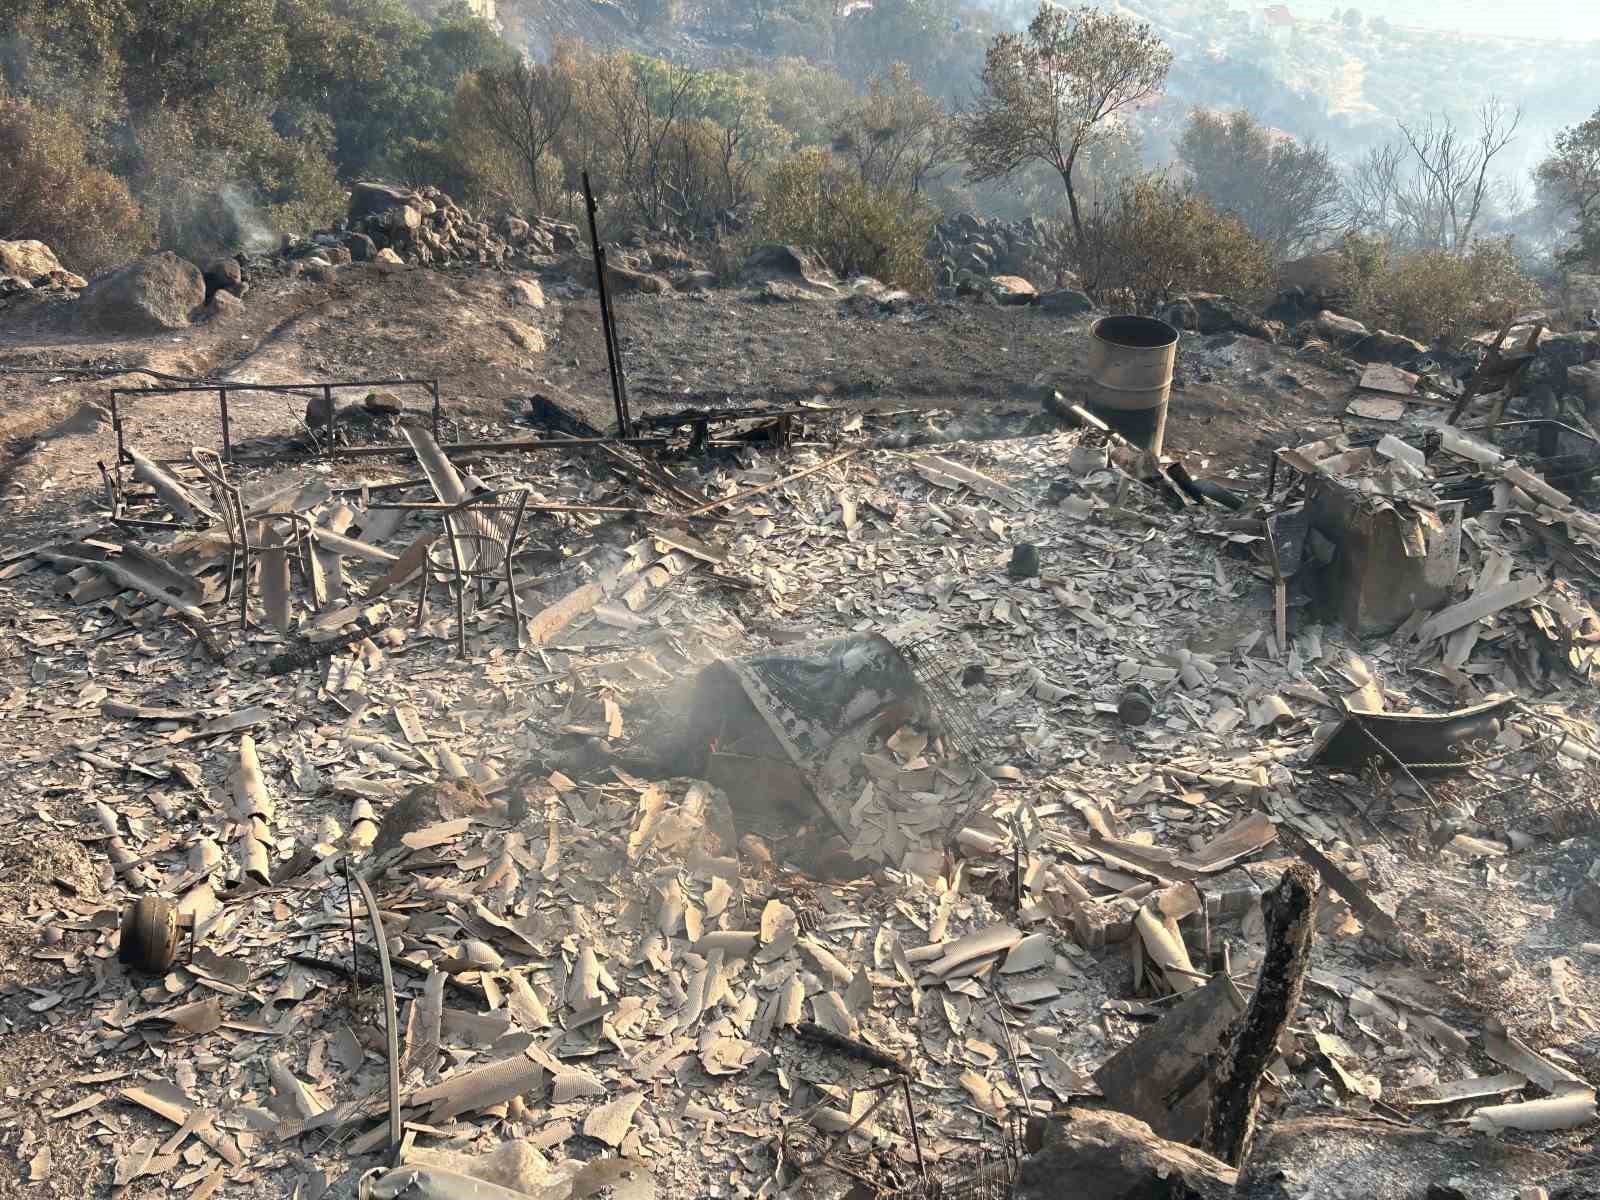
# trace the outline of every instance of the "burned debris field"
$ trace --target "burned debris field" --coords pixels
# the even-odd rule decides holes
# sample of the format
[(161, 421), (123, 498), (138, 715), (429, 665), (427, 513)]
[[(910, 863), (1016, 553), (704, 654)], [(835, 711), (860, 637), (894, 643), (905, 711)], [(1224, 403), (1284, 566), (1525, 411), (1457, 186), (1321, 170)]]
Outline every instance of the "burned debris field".
[[(161, 333), (95, 332), (65, 283), (8, 312), (0, 379), (11, 442), (0, 600), (5, 825), (0, 828), (0, 1172), (7, 1195), (324, 1197), (1271, 1198), (1592, 1197), (1600, 1039), (1600, 743), (1593, 722), (1600, 649), (1600, 443), (1588, 417), (1600, 333), (1511, 321), (1444, 355), (1325, 311), (1289, 326), (1206, 295), (1113, 323), (1075, 294), (925, 297), (832, 274), (798, 249), (762, 246), (725, 279), (646, 247), (617, 248), (598, 276), (582, 229), (549, 221), (486, 236), (449, 214), (454, 259), (430, 264), (275, 254), (247, 258), (248, 310)], [(411, 224), (385, 209), (351, 216), (397, 244)]]

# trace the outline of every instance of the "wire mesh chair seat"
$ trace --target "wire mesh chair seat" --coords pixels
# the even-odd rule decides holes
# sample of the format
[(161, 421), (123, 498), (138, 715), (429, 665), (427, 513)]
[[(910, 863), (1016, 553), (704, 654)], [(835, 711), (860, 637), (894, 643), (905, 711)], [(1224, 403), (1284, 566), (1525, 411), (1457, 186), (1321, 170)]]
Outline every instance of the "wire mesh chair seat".
[(469, 592), (475, 591), (480, 606), (486, 602), (491, 582), (506, 585), (519, 648), (524, 642), (519, 603), (513, 579), (513, 562), (530, 493), (524, 485), (495, 491), (486, 491), (470, 497), (444, 512), (444, 535), (433, 543), (425, 554), (415, 626), (421, 627), (426, 614), (429, 589), (436, 578), (454, 595), (457, 620), (457, 648), (459, 657), (466, 659), (466, 623)]
[(283, 551), (299, 559), (303, 576), (310, 578), (309, 556), (312, 552), (311, 522), (305, 515), (297, 513), (270, 513), (247, 516), (238, 486), (228, 479), (222, 459), (214, 450), (191, 448), (191, 459), (206, 480), (229, 543), (229, 560), (225, 578), (224, 603), (232, 598), (235, 573), (239, 572), (239, 621), (241, 630), (248, 628), (248, 602), (249, 580), (253, 556)]

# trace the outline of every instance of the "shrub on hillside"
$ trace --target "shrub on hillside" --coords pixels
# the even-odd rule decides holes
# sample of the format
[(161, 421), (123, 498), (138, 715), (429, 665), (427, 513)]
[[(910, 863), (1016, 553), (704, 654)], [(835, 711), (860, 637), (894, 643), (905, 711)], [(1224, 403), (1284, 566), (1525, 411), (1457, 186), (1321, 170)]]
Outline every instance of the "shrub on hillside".
[(1187, 183), (1177, 182), (1158, 172), (1126, 178), (1087, 214), (1084, 224), (1084, 249), (1075, 266), (1086, 290), (1095, 295), (1130, 294), (1138, 310), (1151, 312), (1178, 295), (1195, 292), (1220, 292), (1246, 304), (1263, 299), (1272, 275), (1272, 258), (1267, 244), (1249, 233), (1237, 218), (1219, 213), (1207, 199)]
[(323, 146), (311, 137), (294, 138), (281, 135), (264, 116), (243, 106), (216, 104), (202, 111), (173, 108), (154, 113), (137, 127), (128, 163), (128, 176), (134, 191), (154, 218), (159, 246), (196, 261), (238, 248), (259, 252), (270, 247), (282, 235), (328, 224), (343, 213), (346, 198)]
[(1352, 315), (1372, 327), (1380, 327), (1424, 341), (1450, 340), (1499, 325), (1517, 310), (1536, 300), (1537, 290), (1516, 256), (1510, 238), (1477, 239), (1464, 254), (1436, 249), (1398, 252), (1381, 240), (1353, 235), (1345, 240), (1341, 251), (1352, 301)]
[(85, 134), (66, 113), (12, 98), (0, 91), (0, 239), (37, 239), (50, 245), (64, 266), (83, 275), (92, 275), (140, 254), (150, 243), (150, 228), (125, 184), (107, 171), (89, 164)]
[(864, 274), (923, 293), (932, 288), (931, 268), (925, 254), (933, 224), (933, 212), (903, 193), (866, 184), (820, 149), (811, 147), (781, 160), (769, 173), (763, 191), (759, 222), (762, 235), (769, 240), (793, 243), (814, 250), (832, 270), (842, 276)]
[(837, 121), (848, 107), (852, 98), (850, 84), (836, 71), (801, 58), (785, 57), (762, 65), (759, 74), (751, 73), (758, 81), (772, 120), (791, 136), (796, 147), (829, 144)]

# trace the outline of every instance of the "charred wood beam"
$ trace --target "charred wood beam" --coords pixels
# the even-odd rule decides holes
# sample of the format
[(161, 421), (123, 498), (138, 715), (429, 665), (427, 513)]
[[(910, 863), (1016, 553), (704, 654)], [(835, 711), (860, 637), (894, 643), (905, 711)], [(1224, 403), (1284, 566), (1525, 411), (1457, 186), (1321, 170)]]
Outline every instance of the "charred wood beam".
[(1299, 862), (1288, 868), (1276, 888), (1262, 896), (1267, 946), (1252, 999), (1219, 1065), (1202, 1145), (1213, 1156), (1235, 1166), (1243, 1162), (1253, 1137), (1262, 1075), (1278, 1054), (1278, 1043), (1299, 1002), (1303, 990), (1315, 928), (1316, 877), (1311, 867)]

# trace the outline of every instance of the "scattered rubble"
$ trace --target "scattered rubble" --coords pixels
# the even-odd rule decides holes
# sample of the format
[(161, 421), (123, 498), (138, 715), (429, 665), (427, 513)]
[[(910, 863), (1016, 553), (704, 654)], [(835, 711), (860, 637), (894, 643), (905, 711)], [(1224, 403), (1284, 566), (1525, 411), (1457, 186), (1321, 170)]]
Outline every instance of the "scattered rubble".
[[(282, 426), (223, 469), (243, 516), (232, 524), (194, 456), (148, 429), (107, 472), (115, 502), (100, 518), (0, 555), (19, 618), (6, 630), (30, 681), (0, 698), (9, 719), (68, 731), (8, 764), (26, 835), (69, 837), (94, 867), (94, 886), (29, 879), (17, 966), (0, 1018), (50, 1038), (59, 1067), (0, 1088), (17, 1162), (39, 1183), (59, 1170), (61, 1136), (107, 1146), (101, 1185), (390, 1197), (914, 1194), (1231, 1196), (1492, 1194), (1577, 1171), (1573, 1147), (1594, 1131), (1593, 902), (1600, 768), (1592, 723), (1599, 523), (1587, 507), (1592, 434), (1519, 425), (1514, 404), (1471, 432), (1449, 424), (1415, 375), (1399, 421), (1280, 452), (1207, 491), (1180, 446), (1152, 455), (1082, 418), (1033, 436), (904, 449), (894, 413), (760, 406), (638, 421), (645, 439), (614, 438), (545, 399), (544, 433), (485, 422), (444, 435), (386, 392), (295, 421), (343, 380), (303, 386)], [(440, 197), (364, 186), (339, 246), (413, 252), (450, 227), (471, 256), (491, 245)], [(769, 246), (748, 263), (751, 290), (777, 299), (845, 294), (800, 250)], [(303, 531), (237, 572), (228, 529), (272, 520)], [(424, 610), (423, 574), (451, 561), (473, 605)], [(489, 537), (470, 501), (513, 488), (525, 521)], [(249, 281), (212, 269), (212, 303)]]

